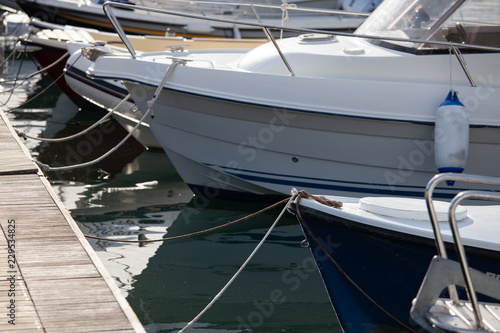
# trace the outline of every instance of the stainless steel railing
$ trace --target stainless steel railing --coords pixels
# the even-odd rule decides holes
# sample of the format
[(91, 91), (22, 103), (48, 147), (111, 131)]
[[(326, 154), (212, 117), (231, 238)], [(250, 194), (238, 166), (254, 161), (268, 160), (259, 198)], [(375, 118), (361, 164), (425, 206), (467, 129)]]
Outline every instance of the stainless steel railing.
[[(461, 202), (468, 199), (476, 199), (500, 201), (500, 193), (483, 191), (472, 190), (462, 192), (455, 196), (450, 205), (448, 217), (456, 250), (458, 255), (468, 294), (473, 307), (477, 327), (481, 328), (483, 324), (476, 294), (472, 282), (466, 257), (465, 249), (460, 237), (455, 215), (456, 209)], [(438, 250), (438, 254), (443, 258), (447, 259), (448, 257), (443, 238), (440, 229), (432, 199), (433, 192), (439, 183), (446, 181), (452, 181), (491, 185), (500, 185), (500, 178), (473, 175), (445, 173), (434, 176), (429, 182), (426, 188), (425, 194), (425, 198), (435, 236), (436, 245)], [(457, 292), (455, 287), (449, 287), (450, 298), (455, 304), (459, 303)]]
[[(227, 23), (253, 26), (262, 28), (269, 40), (273, 43), (283, 62), (287, 68), (291, 76), (295, 75), (292, 69), (271, 33), (269, 29), (280, 27), (280, 26), (267, 25), (262, 23), (255, 7), (277, 8), (281, 8), (277, 6), (254, 4), (239, 3), (240, 6), (249, 6), (258, 22), (259, 23), (246, 22), (209, 17), (186, 13), (177, 12), (168, 10), (119, 3), (107, 2), (103, 5), (104, 12), (110, 21), (122, 41), (133, 58), (136, 58), (136, 52), (126, 35), (111, 7), (139, 10), (160, 13), (168, 15), (175, 15), (190, 18)], [(359, 15), (359, 13), (323, 10), (313, 10), (315, 11), (336, 13), (341, 12), (348, 15)], [(287, 28), (281, 27), (281, 30), (290, 30), (294, 31), (297, 29)], [(229, 3), (233, 5), (237, 3)], [(228, 3), (220, 2), (221, 3), (226, 4)], [(302, 31), (302, 29), (297, 30)]]
[[(136, 58), (136, 53), (119, 22), (112, 10), (112, 7), (133, 10), (138, 10), (201, 20), (231, 24), (235, 26), (243, 25), (253, 27), (258, 27), (264, 30), (278, 52), (289, 72), (293, 77), (294, 73), (275, 39), (269, 32), (271, 29), (289, 31), (297, 33), (314, 33), (331, 35), (349, 37), (398, 42), (407, 42), (419, 44), (425, 44), (445, 46), (453, 50), (459, 61), (461, 61), (459, 53), (454, 51), (458, 48), (474, 48), (479, 50), (483, 50), (500, 52), (500, 47), (495, 47), (451, 42), (392, 37), (365, 35), (343, 32), (321, 30), (290, 27), (275, 25), (264, 24), (260, 22), (259, 17), (255, 8), (263, 7), (268, 8), (280, 8), (279, 6), (243, 3), (214, 2), (217, 4), (224, 4), (244, 6), (251, 8), (256, 17), (259, 22), (253, 22), (238, 20), (225, 19), (163, 9), (146, 7), (122, 3), (106, 2), (103, 6), (103, 10), (129, 52), (133, 58)], [(297, 10), (305, 12), (316, 12), (347, 15), (367, 15), (362, 13), (356, 13), (332, 10), (328, 10), (304, 8), (289, 8), (292, 10)], [(470, 78), (470, 75), (464, 65), (462, 67), (466, 75)], [(473, 81), (470, 81), (471, 85), (475, 85)], [(187, 1), (185, 0), (173, 0), (176, 1)]]
[(291, 10), (299, 12), (318, 13), (336, 15), (346, 15), (368, 17), (371, 13), (361, 12), (350, 12), (342, 10), (329, 9), (306, 7), (299, 7), (292, 3), (286, 3), (281, 5), (277, 5), (262, 3), (250, 3), (226, 1), (218, 1), (198, 0), (194, 1), (190, 0), (169, 0), (165, 1), (153, 0), (139, 0), (141, 6), (148, 7), (149, 4), (157, 4), (161, 6), (164, 5), (163, 9), (167, 9), (172, 4), (187, 4), (192, 8), (193, 5), (209, 5), (208, 9), (216, 10), (218, 6), (224, 6), (218, 8), (222, 9), (228, 6), (232, 7), (235, 12), (242, 12), (241, 7), (250, 9), (251, 4), (254, 8), (284, 10)]

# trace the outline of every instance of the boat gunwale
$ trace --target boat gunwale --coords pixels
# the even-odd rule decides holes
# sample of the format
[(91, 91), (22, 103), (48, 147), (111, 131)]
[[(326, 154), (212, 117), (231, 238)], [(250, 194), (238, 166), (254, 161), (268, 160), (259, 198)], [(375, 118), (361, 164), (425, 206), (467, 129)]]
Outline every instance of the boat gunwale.
[[(336, 223), (347, 227), (366, 232), (373, 233), (374, 235), (411, 242), (415, 244), (422, 244), (431, 245), (435, 248), (436, 246), (433, 229), (430, 221), (416, 221), (421, 224), (421, 228), (409, 225), (406, 231), (401, 228), (397, 230), (393, 230), (394, 224), (391, 225), (389, 221), (398, 219), (370, 213), (374, 218), (359, 216), (353, 213), (347, 211), (326, 206), (314, 200), (302, 199), (300, 202), (300, 215), (319, 218), (326, 223)], [(467, 254), (471, 254), (483, 256), (500, 260), (500, 244), (496, 244), (496, 248), (492, 248), (491, 245), (495, 245), (488, 241), (481, 240), (474, 245), (470, 244), (470, 239), (461, 235)], [(455, 249), (448, 223), (441, 223), (446, 227), (444, 237), (446, 247), (450, 253), (454, 253)], [(460, 225), (471, 225), (479, 222), (473, 222), (469, 217)], [(291, 206), (290, 210), (297, 216), (296, 201)], [(370, 223), (372, 221), (380, 221), (380, 225), (374, 225)], [(333, 201), (336, 197), (327, 197)], [(358, 199), (349, 200), (351, 203)], [(479, 247), (479, 244), (483, 245), (486, 247)], [(384, 223), (388, 227), (383, 227)]]
[[(261, 103), (248, 101), (244, 101), (211, 95), (198, 92), (194, 92), (183, 90), (179, 88), (163, 87), (163, 90), (206, 98), (216, 100), (259, 107), (274, 109), (278, 109), (292, 112), (340, 117), (344, 117), (354, 119), (363, 119), (379, 121), (386, 121), (406, 123), (413, 124), (434, 126), (434, 121), (426, 121), (402, 119), (397, 119), (386, 117), (365, 116), (357, 115), (351, 115), (344, 113), (339, 113), (314, 110), (308, 110)], [(138, 80), (138, 79), (125, 78), (122, 76), (98, 75), (94, 72), (87, 72), (86, 74), (93, 79), (114, 80), (125, 80), (132, 83), (155, 88), (158, 86), (152, 83)], [(500, 124), (498, 125), (470, 124), (470, 128), (500, 128)]]

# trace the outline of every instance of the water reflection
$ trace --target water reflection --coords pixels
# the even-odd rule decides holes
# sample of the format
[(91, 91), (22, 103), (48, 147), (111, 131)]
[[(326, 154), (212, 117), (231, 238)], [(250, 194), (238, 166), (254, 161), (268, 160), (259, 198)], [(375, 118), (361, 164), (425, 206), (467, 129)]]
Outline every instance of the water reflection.
[[(162, 238), (168, 228), (180, 213), (179, 209), (171, 208), (171, 209), (159, 212), (154, 209), (148, 209), (138, 210), (131, 214), (124, 212), (119, 212), (115, 213), (110, 216), (84, 216), (80, 217), (80, 228), (84, 234), (119, 240), (155, 239)], [(115, 280), (125, 297), (131, 289), (136, 277), (145, 269), (149, 259), (154, 255), (161, 243), (136, 244), (122, 243), (91, 239), (89, 241), (97, 252), (102, 261), (106, 263), (106, 267)]]
[[(105, 154), (117, 145), (128, 133), (115, 121), (111, 119), (98, 126), (89, 132), (77, 138), (68, 141), (58, 142), (43, 143), (38, 146), (36, 150), (38, 153), (38, 160), (53, 167), (64, 166), (78, 164), (93, 160)], [(67, 171), (54, 172), (49, 174), (50, 179), (70, 179), (78, 181), (88, 182), (92, 179), (112, 179), (119, 173), (121, 173), (124, 166), (132, 161), (146, 150), (138, 141), (131, 137), (120, 148), (105, 159), (89, 168), (83, 168)], [(95, 122), (95, 118), (90, 121), (82, 118), (79, 113), (76, 117), (71, 120), (73, 126), (67, 126), (53, 136), (55, 137), (67, 137), (83, 130)]]
[[(116, 266), (116, 273), (112, 274), (127, 293), (127, 299), (141, 320), (151, 332), (166, 332), (177, 331), (200, 312), (229, 280), (259, 242), (280, 211), (279, 208), (253, 218), (203, 235), (160, 243), (151, 243), (141, 246), (137, 244), (115, 244), (104, 241), (90, 241), (103, 252), (98, 252), (108, 267)], [(304, 332), (314, 330), (320, 332), (340, 332), (314, 263), (311, 258), (309, 250), (300, 246), (303, 236), (294, 217), (285, 215), (259, 252), (223, 296), (200, 320), (197, 331), (239, 332), (249, 328), (258, 332)], [(173, 205), (151, 206), (131, 211), (110, 212), (102, 215), (74, 216), (82, 225), (83, 232), (109, 236), (119, 239), (135, 239), (142, 237), (153, 239), (182, 235), (224, 224), (259, 210), (264, 205), (220, 200), (210, 200), (194, 197), (190, 202)]]
[(99, 181), (80, 181), (52, 180), (51, 184), (67, 209), (71, 211), (73, 215), (94, 215), (112, 212), (127, 211), (153, 205), (169, 205), (174, 206), (180, 203), (186, 203), (190, 201), (193, 195), (177, 173), (166, 155), (159, 151), (145, 151), (131, 162), (121, 166), (121, 172), (116, 174), (111, 178)]
[[(0, 68), (0, 109), (4, 111), (12, 110), (24, 104), (35, 94), (37, 90), (42, 84), (43, 79), (41, 75), (36, 75), (28, 80), (24, 79), (28, 76), (24, 72), (24, 70), (29, 71), (26, 73), (32, 73), (37, 70), (36, 66), (26, 58), (22, 58), (21, 61), (10, 61), (4, 64), (4, 66)], [(4, 52), (5, 45), (0, 45), (0, 52)], [(3, 60), (3, 56), (0, 55), (0, 60)], [(12, 49), (7, 50), (10, 53)]]
[[(47, 174), (53, 187), (84, 233), (119, 239), (159, 238), (180, 235), (222, 224), (253, 213), (267, 204), (212, 200), (196, 197), (182, 181), (165, 154), (160, 151), (148, 151), (132, 140), (115, 154), (97, 165), (68, 172)], [(162, 243), (132, 244), (88, 239), (149, 332), (176, 332), (201, 311), (228, 281), (256, 246), (278, 214), (279, 208), (265, 214), (220, 230), (195, 237)], [(252, 261), (222, 297), (201, 319), (194, 330), (201, 332), (240, 332), (246, 330), (257, 332), (341, 332), (323, 286), (308, 250), (300, 246), (303, 236), (294, 217), (287, 213)], [(59, 137), (77, 133), (103, 115), (85, 110), (81, 110), (54, 86), (39, 98), (8, 115), (17, 130), (33, 136)], [(124, 132), (116, 122), (109, 122), (100, 132), (64, 143), (42, 143), (29, 139), (25, 141), (34, 158), (53, 166), (70, 164), (90, 160), (99, 156), (124, 137)], [(33, 92), (13, 97), (19, 99), (32, 97), (41, 90), (37, 87)]]

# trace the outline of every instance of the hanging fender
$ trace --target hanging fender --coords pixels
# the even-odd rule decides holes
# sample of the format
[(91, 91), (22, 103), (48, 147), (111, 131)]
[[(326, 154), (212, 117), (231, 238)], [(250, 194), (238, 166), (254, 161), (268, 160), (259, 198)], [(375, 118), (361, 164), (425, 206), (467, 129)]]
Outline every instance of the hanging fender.
[(435, 149), (435, 162), (439, 172), (443, 173), (448, 172), (459, 173), (463, 172), (467, 162), (468, 157), (469, 139), (469, 120), (467, 111), (464, 106), (459, 100), (456, 92), (450, 91), (447, 97), (437, 110), (436, 114), (434, 139)]

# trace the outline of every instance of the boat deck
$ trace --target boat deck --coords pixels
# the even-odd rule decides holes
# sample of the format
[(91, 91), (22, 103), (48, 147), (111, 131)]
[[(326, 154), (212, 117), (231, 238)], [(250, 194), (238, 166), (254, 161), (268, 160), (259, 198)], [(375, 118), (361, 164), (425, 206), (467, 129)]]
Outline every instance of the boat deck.
[(0, 148), (3, 154), (0, 163), (0, 332), (145, 332), (144, 328), (70, 215), (56, 195), (51, 186), (32, 160), (27, 149), (20, 141), (4, 113), (0, 110)]

